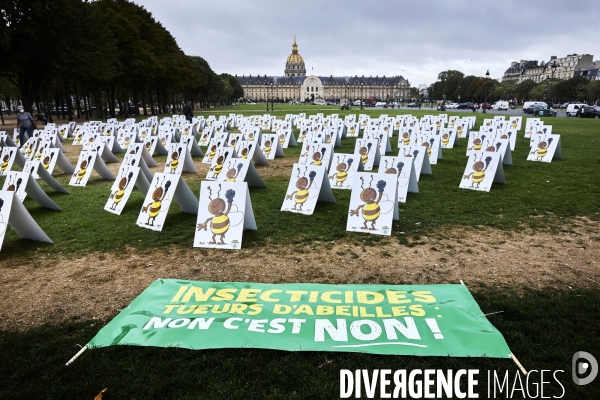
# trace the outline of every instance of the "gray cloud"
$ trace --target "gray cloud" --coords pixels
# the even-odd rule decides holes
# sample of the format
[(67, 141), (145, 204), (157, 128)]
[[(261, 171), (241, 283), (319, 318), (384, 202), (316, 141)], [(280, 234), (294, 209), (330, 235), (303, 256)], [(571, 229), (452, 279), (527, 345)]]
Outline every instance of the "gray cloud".
[(597, 37), (598, 16), (593, 2), (548, 0), (543, 2), (507, 0), (497, 2), (440, 0), (434, 1), (306, 1), (228, 0), (195, 2), (184, 0), (147, 0), (139, 3), (170, 31), (186, 54), (203, 56), (217, 73), (282, 75), (286, 59), (296, 33), (300, 53), (306, 62), (307, 71), (320, 75), (404, 75), (413, 85), (435, 82), (440, 71), (456, 68), (468, 75), (483, 76), (488, 68), (492, 78), (500, 78), (511, 62), (523, 59), (548, 60), (551, 55), (563, 56), (574, 53), (589, 53), (600, 59)]

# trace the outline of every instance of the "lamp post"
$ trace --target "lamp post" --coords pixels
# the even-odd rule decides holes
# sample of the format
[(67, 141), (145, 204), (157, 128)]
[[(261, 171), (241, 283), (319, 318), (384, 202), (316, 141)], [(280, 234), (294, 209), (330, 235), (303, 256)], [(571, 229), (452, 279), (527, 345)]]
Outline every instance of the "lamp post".
[(460, 88), (461, 88), (459, 84), (458, 89), (458, 94), (457, 98), (459, 105), (460, 103)]
[[(271, 94), (271, 111), (274, 111), (274, 104), (273, 93), (273, 89), (274, 83), (272, 82), (270, 82)], [(267, 105), (267, 110), (268, 108), (268, 103)]]
[(364, 81), (361, 81), (360, 84), (361, 91), (359, 92), (361, 93), (360, 106), (361, 108), (359, 109), (363, 110), (363, 93)]
[(551, 64), (552, 77), (550, 82), (549, 97), (551, 96), (552, 84), (552, 80), (554, 79), (554, 75), (557, 68), (556, 60), (555, 59), (552, 65)]
[(518, 86), (517, 82), (515, 82), (514, 87), (515, 92), (514, 101), (514, 109), (516, 109), (518, 104)]
[(550, 79), (549, 75), (548, 77), (547, 75), (545, 82), (544, 99), (546, 102), (548, 99), (547, 95), (548, 91), (548, 87)]
[(268, 92), (269, 86), (266, 82), (265, 85), (265, 90), (266, 108), (267, 113), (269, 110), (269, 97)]
[(489, 70), (487, 70), (486, 75), (485, 87), (484, 100), (483, 108), (482, 113), (486, 113), (487, 95), (487, 82), (489, 78), (490, 72), (489, 74)]
[(348, 82), (346, 85), (346, 104), (348, 104), (349, 103), (349, 99), (350, 85)]

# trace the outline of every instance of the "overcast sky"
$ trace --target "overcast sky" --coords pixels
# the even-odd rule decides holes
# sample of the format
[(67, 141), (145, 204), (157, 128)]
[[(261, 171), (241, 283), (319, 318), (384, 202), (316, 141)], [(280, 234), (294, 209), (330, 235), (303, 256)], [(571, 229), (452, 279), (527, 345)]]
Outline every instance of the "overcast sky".
[(145, 0), (136, 2), (143, 5), (175, 38), (185, 54), (204, 57), (215, 72), (242, 75), (283, 75), (287, 57), (291, 54), (293, 39), (296, 34), (299, 53), (306, 63), (307, 75), (334, 76), (403, 75), (414, 86), (433, 83), (441, 70), (456, 69), (468, 75), (484, 76), (489, 69), (491, 78), (500, 79), (512, 61), (527, 60), (547, 61), (553, 54), (560, 57), (574, 53), (593, 54), (595, 60), (600, 58), (599, 34), (600, 10), (594, 1), (492, 1), (410, 0), (351, 1), (315, 0), (219, 0), (211, 1), (173, 0)]

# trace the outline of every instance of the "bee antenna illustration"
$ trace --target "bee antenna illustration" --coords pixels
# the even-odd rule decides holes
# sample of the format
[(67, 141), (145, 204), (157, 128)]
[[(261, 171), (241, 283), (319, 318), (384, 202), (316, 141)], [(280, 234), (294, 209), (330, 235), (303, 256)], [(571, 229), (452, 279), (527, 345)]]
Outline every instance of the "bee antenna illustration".
[(340, 157), (338, 154), (337, 159), (337, 164), (341, 163), (339, 162), (340, 158)]
[(385, 160), (385, 168), (388, 169), (388, 160)]
[(360, 177), (361, 183), (361, 189), (364, 189), (363, 184), (364, 186), (364, 178), (362, 177)]
[(375, 176), (371, 175), (371, 179), (369, 183), (369, 187), (371, 187), (372, 182), (374, 177)]
[(128, 175), (128, 176), (127, 180), (129, 184), (129, 182), (132, 178), (133, 176), (133, 172), (130, 172)]
[(207, 189), (209, 192), (209, 200), (213, 201), (212, 200), (212, 190), (210, 186), (208, 186)]

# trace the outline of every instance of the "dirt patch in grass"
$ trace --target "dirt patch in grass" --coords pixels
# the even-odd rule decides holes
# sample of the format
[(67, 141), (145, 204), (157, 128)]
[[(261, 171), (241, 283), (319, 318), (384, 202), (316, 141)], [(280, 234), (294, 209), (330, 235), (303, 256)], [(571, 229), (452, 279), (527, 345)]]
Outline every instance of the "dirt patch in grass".
[(600, 237), (596, 223), (580, 218), (559, 233), (511, 233), (483, 228), (468, 230), (445, 231), (435, 238), (423, 237), (416, 242), (401, 245), (394, 238), (377, 247), (362, 245), (362, 236), (358, 234), (353, 242), (327, 242), (290, 246), (280, 245), (234, 251), (174, 248), (167, 252), (138, 251), (124, 248), (120, 254), (94, 254), (76, 258), (50, 258), (45, 253), (26, 260), (15, 256), (2, 261), (0, 268), (0, 287), (3, 294), (0, 304), (0, 329), (23, 330), (49, 322), (57, 323), (66, 320), (107, 319), (113, 317), (153, 281), (159, 278), (173, 278), (212, 281), (243, 281), (277, 283), (302, 282), (368, 284), (426, 284), (459, 283), (461, 279), (472, 290), (495, 287), (516, 292), (524, 288), (563, 290), (574, 288), (600, 289)]

